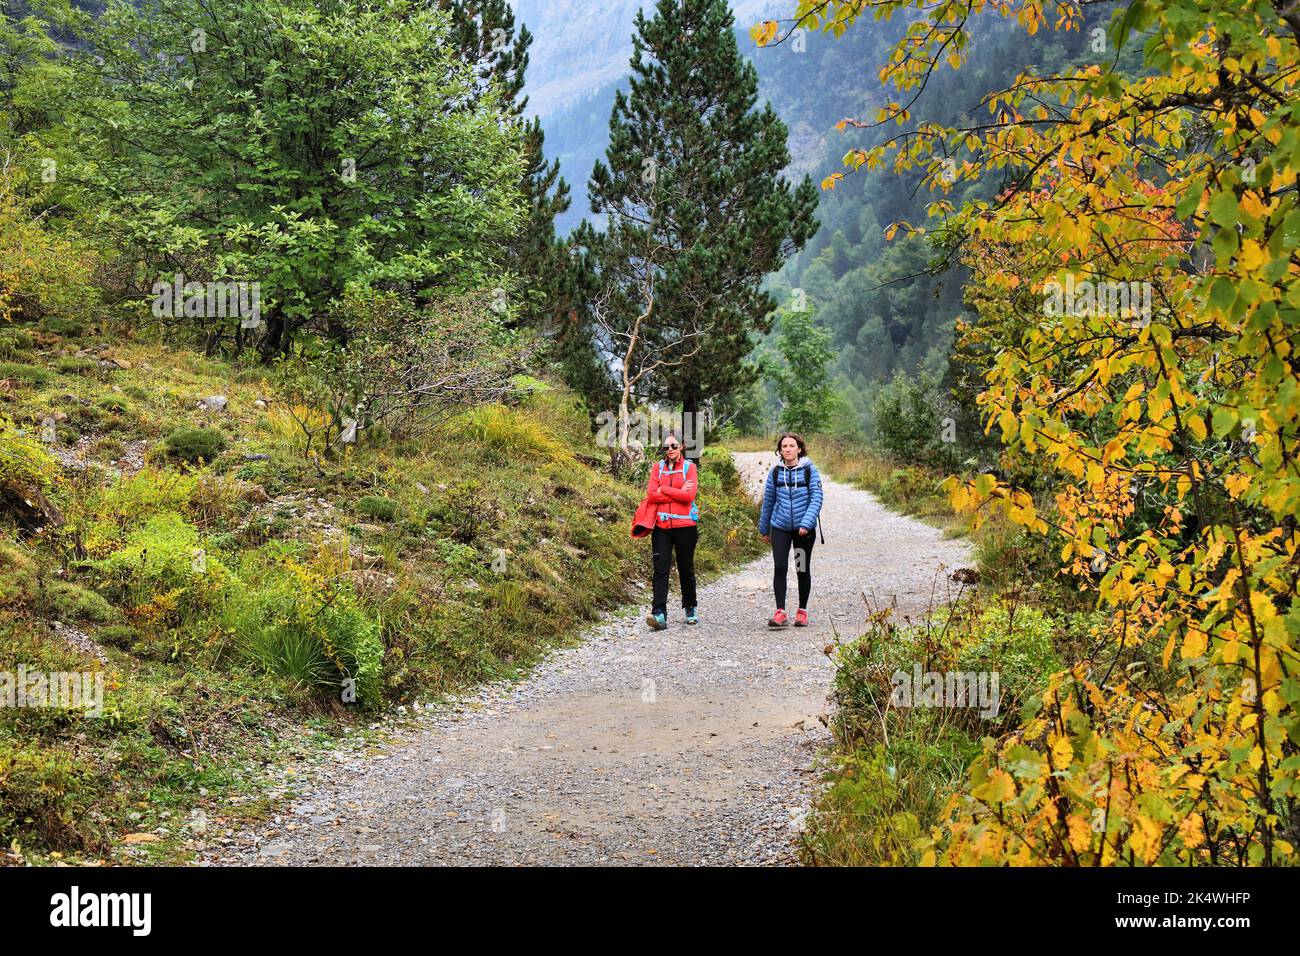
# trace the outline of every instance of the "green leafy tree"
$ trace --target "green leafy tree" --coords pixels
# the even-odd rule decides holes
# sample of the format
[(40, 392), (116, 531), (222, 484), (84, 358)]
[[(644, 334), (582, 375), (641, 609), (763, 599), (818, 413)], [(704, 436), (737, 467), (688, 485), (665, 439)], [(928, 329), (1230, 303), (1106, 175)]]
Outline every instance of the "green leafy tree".
[[(593, 213), (618, 226), (601, 236), (592, 228), (580, 228), (578, 239), (587, 249), (597, 288), (604, 290), (644, 271), (626, 266), (629, 261), (653, 249), (654, 307), (642, 327), (645, 349), (679, 358), (645, 380), (643, 398), (680, 404), (686, 414), (696, 415), (704, 401), (723, 399), (754, 376), (754, 368), (744, 360), (751, 350), (751, 333), (767, 331), (775, 302), (759, 287), (764, 275), (775, 270), (815, 232), (816, 191), (808, 178), (794, 188), (780, 174), (789, 162), (785, 127), (768, 104), (758, 109), (756, 71), (738, 52), (730, 9), (723, 0), (659, 0), (653, 18), (637, 13), (629, 92), (616, 94), (605, 161), (595, 163), (589, 187)], [(628, 326), (641, 316), (644, 301), (635, 288), (604, 299), (622, 305), (621, 321)]]
[(251, 335), (267, 357), (287, 351), (296, 331), (317, 323), (337, 341), (347, 341), (348, 327), (324, 319), (340, 296), (374, 289), (395, 290), (419, 299), (502, 282), (507, 250), (524, 216), (518, 184), (524, 173), (523, 136), (502, 93), (459, 58), (446, 12), (402, 0), (324, 0), (305, 6), (281, 0), (170, 0), (159, 7), (114, 2), (98, 17), (65, 10), (66, 26), (95, 52), (75, 55), (76, 81), (68, 91), (80, 159), (73, 173), (98, 197), (102, 228), (143, 262), (142, 286), (179, 271), (188, 279), (260, 282), (263, 325), (253, 330), (229, 319), (207, 325), (210, 346), (231, 334), (242, 347)]
[(515, 317), (519, 324), (552, 332), (562, 326), (573, 306), (575, 284), (566, 243), (556, 236), (555, 219), (571, 207), (569, 187), (559, 173), (559, 161), (547, 161), (544, 152), (545, 135), (539, 118), (523, 121), (527, 100), (523, 93), (532, 35), (524, 24), (516, 30), (514, 11), (506, 0), (438, 0), (438, 6), (451, 13), (453, 38), (464, 59), (475, 66), (481, 88), (496, 88), (501, 94), (504, 108), (523, 123), (525, 169), (519, 185), (525, 201), (525, 215), (521, 229), (509, 248), (508, 267), (520, 282), (520, 301)]
[(810, 311), (785, 313), (780, 320), (777, 338), (777, 360), (773, 362), (769, 376), (774, 382), (777, 396), (781, 404), (780, 424), (789, 429), (806, 432), (821, 432), (830, 422), (839, 404), (832, 388), (829, 371), (834, 356), (830, 333), (815, 322)]

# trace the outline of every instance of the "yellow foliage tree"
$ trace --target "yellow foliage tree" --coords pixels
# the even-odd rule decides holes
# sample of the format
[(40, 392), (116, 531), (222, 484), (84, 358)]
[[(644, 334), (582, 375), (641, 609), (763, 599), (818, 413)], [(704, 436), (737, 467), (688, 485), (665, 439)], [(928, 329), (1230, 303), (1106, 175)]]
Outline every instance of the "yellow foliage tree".
[[(1296, 346), (1300, 323), (1300, 109), (1300, 14), (1293, 5), (1192, 0), (1137, 0), (1118, 9), (1105, 34), (1110, 50), (1141, 43), (1143, 70), (1133, 77), (1093, 64), (1048, 77), (1029, 71), (984, 99), (990, 118), (958, 128), (907, 127), (911, 102), (888, 102), (864, 127), (896, 122), (905, 128), (875, 148), (850, 152), (849, 168), (923, 169), (933, 191), (996, 171), (1013, 185), (993, 200), (954, 208), (939, 196), (930, 208), (962, 246), (973, 277), (967, 292), (979, 318), (960, 334), (992, 359), (980, 401), (988, 428), (1000, 430), (1005, 463), (1034, 466), (1058, 487), (1053, 509), (991, 474), (948, 481), (954, 504), (983, 514), (996, 507), (1027, 528), (1047, 532), (1047, 512), (1064, 543), (1062, 562), (1110, 613), (1095, 651), (1052, 679), (1037, 709), (1008, 740), (989, 740), (932, 839), (927, 860), (946, 864), (1165, 865), (1289, 863), (1300, 831), (1300, 603), (1300, 452)], [(879, 18), (914, 7), (920, 14), (879, 76), (913, 100), (932, 69), (962, 66), (969, 22), (987, 10), (1017, 20), (1027, 32), (1079, 29), (1084, 4), (1062, 0), (944, 0), (802, 0), (794, 22), (840, 34), (869, 10)], [(780, 32), (764, 24), (755, 39), (771, 43)]]

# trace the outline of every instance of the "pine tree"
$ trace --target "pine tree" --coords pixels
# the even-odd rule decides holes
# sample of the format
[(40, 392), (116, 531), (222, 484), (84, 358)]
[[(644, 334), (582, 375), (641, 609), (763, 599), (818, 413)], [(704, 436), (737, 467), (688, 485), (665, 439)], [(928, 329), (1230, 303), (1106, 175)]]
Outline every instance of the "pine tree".
[[(794, 189), (780, 174), (789, 162), (785, 126), (768, 104), (757, 108), (757, 71), (738, 51), (732, 14), (725, 0), (659, 0), (653, 19), (636, 15), (630, 89), (615, 96), (605, 163), (596, 162), (589, 185), (592, 211), (607, 222), (603, 233), (581, 228), (577, 240), (587, 247), (604, 307), (619, 310), (624, 323), (633, 323), (646, 307), (639, 289), (654, 288), (646, 346), (660, 355), (675, 348), (681, 360), (648, 379), (642, 398), (681, 406), (684, 413), (698, 415), (702, 402), (726, 398), (756, 373), (746, 361), (755, 334), (768, 331), (775, 302), (759, 287), (764, 276), (777, 269), (815, 233), (816, 191), (807, 177)], [(634, 279), (648, 268), (655, 275), (652, 284)]]

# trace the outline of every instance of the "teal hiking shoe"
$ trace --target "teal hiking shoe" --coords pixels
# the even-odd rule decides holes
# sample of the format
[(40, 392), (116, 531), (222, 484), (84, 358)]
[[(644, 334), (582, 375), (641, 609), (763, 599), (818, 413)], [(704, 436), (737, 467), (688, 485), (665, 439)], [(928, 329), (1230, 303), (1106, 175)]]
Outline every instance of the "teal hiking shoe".
[(646, 621), (649, 626), (656, 630), (662, 630), (667, 628), (666, 614), (661, 613), (652, 613), (646, 617)]
[(695, 625), (699, 623), (696, 611), (696, 608), (693, 607), (686, 610), (685, 623), (689, 625)]

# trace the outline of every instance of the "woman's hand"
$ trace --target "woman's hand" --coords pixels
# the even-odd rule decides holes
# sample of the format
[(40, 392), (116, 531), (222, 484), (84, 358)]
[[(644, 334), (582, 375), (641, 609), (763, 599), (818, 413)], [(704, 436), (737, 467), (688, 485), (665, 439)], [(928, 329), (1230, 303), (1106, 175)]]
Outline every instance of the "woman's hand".
[(771, 541), (770, 534), (762, 534), (760, 537), (763, 542), (770, 545)]
[(808, 529), (802, 527), (798, 529), (798, 535), (802, 536), (806, 536), (810, 533)]

